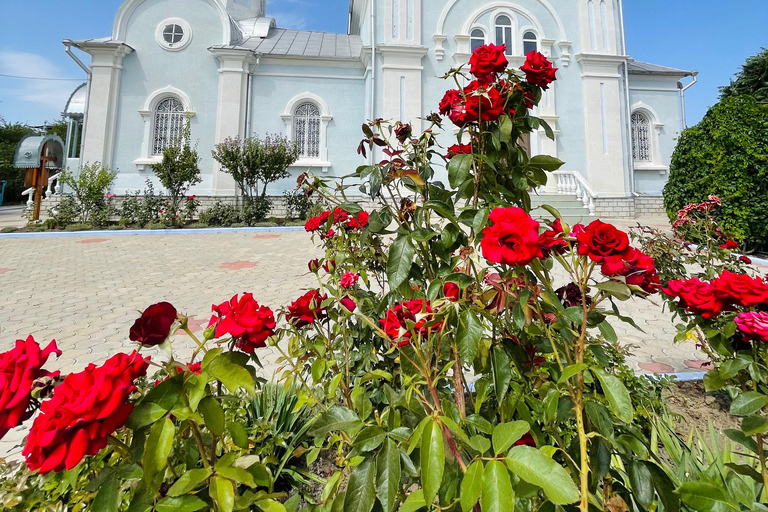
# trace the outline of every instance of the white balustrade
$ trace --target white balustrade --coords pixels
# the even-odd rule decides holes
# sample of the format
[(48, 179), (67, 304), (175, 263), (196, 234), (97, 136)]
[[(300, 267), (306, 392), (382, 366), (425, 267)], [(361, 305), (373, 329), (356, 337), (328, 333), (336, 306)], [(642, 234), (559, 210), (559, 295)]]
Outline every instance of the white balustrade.
[(31, 209), (34, 205), (35, 193), (35, 189), (36, 188), (32, 187), (22, 192), (22, 195), (24, 195), (28, 196), (28, 199), (26, 203), (27, 207), (27, 209)]
[(556, 179), (556, 187), (558, 195), (575, 195), (578, 201), (582, 201), (584, 208), (588, 210), (590, 216), (595, 216), (595, 208), (594, 199), (598, 198), (598, 193), (597, 195), (580, 173), (573, 171), (556, 171), (552, 173)]
[[(49, 177), (48, 187), (46, 191), (44, 192), (43, 199), (47, 199), (54, 195), (60, 195), (62, 189), (60, 181), (62, 174), (63, 173), (59, 173)], [(54, 186), (54, 182), (57, 184)]]

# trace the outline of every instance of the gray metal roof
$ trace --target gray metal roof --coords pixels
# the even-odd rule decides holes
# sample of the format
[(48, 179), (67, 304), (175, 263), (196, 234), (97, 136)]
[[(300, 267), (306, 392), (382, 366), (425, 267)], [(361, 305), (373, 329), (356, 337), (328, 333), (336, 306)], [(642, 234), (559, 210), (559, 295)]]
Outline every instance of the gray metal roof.
[(87, 98), (87, 83), (84, 83), (74, 90), (67, 102), (65, 109), (62, 113), (62, 117), (81, 117), (84, 115)]
[(636, 61), (630, 61), (628, 67), (629, 73), (634, 74), (643, 74), (662, 75), (683, 77), (692, 75), (692, 72), (669, 67)]
[(353, 36), (341, 34), (282, 29), (272, 28), (266, 38), (251, 38), (238, 45), (265, 55), (283, 56), (348, 59), (359, 59), (363, 46), (362, 39), (358, 36)]
[(51, 169), (62, 169), (64, 162), (64, 142), (56, 135), (49, 134), (45, 136), (29, 135), (23, 138), (19, 143), (15, 151), (14, 168), (34, 168), (39, 167), (44, 146), (48, 143), (46, 155), (55, 159), (46, 163), (46, 168)]

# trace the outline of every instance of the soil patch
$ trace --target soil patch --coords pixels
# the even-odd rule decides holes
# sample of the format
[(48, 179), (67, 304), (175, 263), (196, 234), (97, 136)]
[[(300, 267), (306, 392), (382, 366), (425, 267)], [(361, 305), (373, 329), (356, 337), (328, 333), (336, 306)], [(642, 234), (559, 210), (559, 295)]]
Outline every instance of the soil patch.
[(722, 432), (729, 429), (739, 429), (739, 422), (737, 418), (729, 415), (730, 401), (725, 393), (707, 393), (702, 382), (695, 381), (693, 382), (681, 382), (673, 384), (663, 393), (663, 397), (671, 412), (679, 417), (676, 422), (676, 430), (682, 439), (687, 439), (690, 433), (694, 430), (708, 438), (709, 427), (710, 423), (718, 431)]

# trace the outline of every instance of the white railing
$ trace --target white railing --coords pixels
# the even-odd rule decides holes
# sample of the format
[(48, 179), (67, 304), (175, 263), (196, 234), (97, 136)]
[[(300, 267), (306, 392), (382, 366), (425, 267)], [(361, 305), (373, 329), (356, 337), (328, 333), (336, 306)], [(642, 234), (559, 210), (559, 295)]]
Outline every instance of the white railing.
[(575, 171), (556, 171), (552, 173), (555, 177), (556, 181), (557, 193), (561, 195), (575, 195), (578, 200), (582, 201), (584, 208), (588, 210), (590, 216), (595, 216), (595, 207), (594, 200), (600, 196), (593, 190), (581, 174)]
[[(60, 181), (62, 174), (63, 173), (59, 173), (49, 177), (48, 189), (44, 192), (43, 199), (47, 199), (55, 195), (61, 195), (62, 187)], [(54, 188), (54, 180), (56, 184)]]
[(36, 188), (32, 187), (22, 192), (22, 195), (24, 195), (28, 196), (28, 199), (26, 203), (27, 207), (27, 209), (31, 209), (34, 205), (35, 195), (35, 189)]

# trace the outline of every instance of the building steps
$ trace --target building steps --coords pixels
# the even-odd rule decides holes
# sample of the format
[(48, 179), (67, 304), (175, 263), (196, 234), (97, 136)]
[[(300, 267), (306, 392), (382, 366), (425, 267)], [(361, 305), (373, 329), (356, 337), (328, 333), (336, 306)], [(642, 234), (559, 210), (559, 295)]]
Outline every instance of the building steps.
[(541, 207), (543, 205), (548, 205), (554, 208), (561, 214), (563, 221), (572, 226), (579, 223), (587, 224), (594, 220), (594, 217), (590, 217), (588, 209), (584, 207), (583, 201), (577, 199), (575, 195), (566, 195), (544, 194), (540, 195), (532, 194), (531, 198), (532, 202), (532, 215), (535, 219), (552, 221), (554, 218), (550, 213)]

